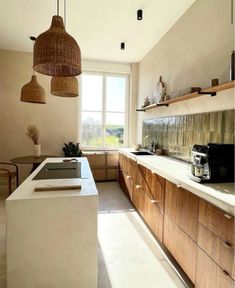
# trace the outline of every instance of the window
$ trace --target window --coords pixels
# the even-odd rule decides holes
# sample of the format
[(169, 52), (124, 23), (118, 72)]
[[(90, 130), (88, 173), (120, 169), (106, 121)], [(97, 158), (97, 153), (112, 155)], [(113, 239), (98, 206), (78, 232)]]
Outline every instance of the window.
[(84, 73), (81, 79), (81, 136), (81, 143), (83, 147), (96, 148), (116, 148), (124, 146), (126, 143), (128, 122), (126, 110), (127, 110), (127, 106), (128, 76), (124, 75)]

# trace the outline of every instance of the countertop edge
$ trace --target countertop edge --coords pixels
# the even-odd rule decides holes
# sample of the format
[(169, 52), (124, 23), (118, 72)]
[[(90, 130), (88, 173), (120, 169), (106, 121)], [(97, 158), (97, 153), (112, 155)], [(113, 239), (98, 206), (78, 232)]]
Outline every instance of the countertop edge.
[[(188, 178), (185, 182), (183, 178), (180, 179), (175, 176), (171, 175), (162, 169), (158, 167), (152, 165), (142, 156), (137, 156), (131, 153), (132, 149), (127, 148), (123, 148), (119, 149), (119, 153), (123, 154), (140, 164), (151, 170), (156, 173), (160, 176), (182, 188), (187, 190), (197, 196), (205, 200), (219, 208), (224, 211), (234, 216), (235, 216), (235, 206), (227, 201), (220, 199), (214, 195), (212, 195), (204, 190), (210, 190), (210, 187), (204, 186), (205, 184), (198, 183)], [(178, 160), (173, 158), (167, 157), (165, 162), (172, 161), (172, 163), (180, 163), (182, 162)], [(230, 196), (233, 198), (235, 204), (235, 194)], [(148, 157), (160, 157), (154, 155), (152, 156), (145, 156)], [(163, 162), (164, 156), (160, 156)], [(188, 163), (182, 163), (186, 167)], [(186, 170), (185, 173), (186, 176)]]

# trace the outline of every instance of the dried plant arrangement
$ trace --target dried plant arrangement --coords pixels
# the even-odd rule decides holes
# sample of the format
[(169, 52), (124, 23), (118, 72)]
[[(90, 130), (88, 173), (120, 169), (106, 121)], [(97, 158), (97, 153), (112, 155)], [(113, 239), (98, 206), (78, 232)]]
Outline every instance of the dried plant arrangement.
[(38, 145), (39, 144), (38, 141), (40, 133), (38, 129), (37, 129), (35, 125), (29, 125), (27, 128), (27, 130), (26, 135), (32, 140), (35, 145)]

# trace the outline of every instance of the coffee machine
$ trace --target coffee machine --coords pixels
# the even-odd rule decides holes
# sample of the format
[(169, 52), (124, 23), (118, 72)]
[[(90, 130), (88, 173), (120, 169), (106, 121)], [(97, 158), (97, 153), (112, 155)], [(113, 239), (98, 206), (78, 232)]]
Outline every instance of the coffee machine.
[(200, 182), (214, 182), (212, 183), (221, 182), (234, 182), (234, 152), (235, 144), (226, 144), (208, 143), (208, 145), (201, 145), (195, 144), (192, 149), (192, 158), (190, 178), (195, 181)]

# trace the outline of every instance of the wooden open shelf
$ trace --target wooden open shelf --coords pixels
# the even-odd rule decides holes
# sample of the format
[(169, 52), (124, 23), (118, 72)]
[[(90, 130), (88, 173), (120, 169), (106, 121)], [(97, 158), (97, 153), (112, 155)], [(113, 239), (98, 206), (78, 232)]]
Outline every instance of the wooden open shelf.
[(152, 104), (148, 106), (140, 108), (141, 109), (136, 109), (136, 111), (144, 111), (148, 110), (161, 106), (169, 106), (169, 104), (175, 103), (198, 97), (205, 95), (205, 93), (208, 93), (208, 95), (215, 96), (216, 94), (215, 95), (211, 95), (211, 93), (217, 93), (217, 92), (229, 89), (234, 88), (235, 84), (235, 80), (232, 81), (220, 84), (216, 86), (205, 88), (197, 92), (195, 92), (181, 96), (174, 98), (171, 99), (160, 103)]

